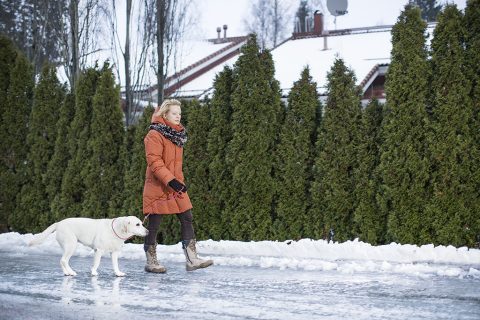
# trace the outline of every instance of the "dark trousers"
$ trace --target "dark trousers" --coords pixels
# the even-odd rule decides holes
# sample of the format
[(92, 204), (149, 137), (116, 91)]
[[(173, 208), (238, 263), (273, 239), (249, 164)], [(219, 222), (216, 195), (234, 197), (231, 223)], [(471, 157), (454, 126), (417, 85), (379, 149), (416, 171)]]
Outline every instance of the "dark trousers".
[[(177, 218), (180, 220), (181, 226), (181, 236), (183, 241), (187, 240), (195, 239), (195, 235), (193, 227), (193, 215), (190, 209), (182, 213), (176, 214)], [(147, 250), (147, 246), (155, 244), (160, 224), (164, 214), (150, 214), (148, 217), (148, 224), (147, 228), (149, 232), (144, 241), (144, 246), (146, 252)]]

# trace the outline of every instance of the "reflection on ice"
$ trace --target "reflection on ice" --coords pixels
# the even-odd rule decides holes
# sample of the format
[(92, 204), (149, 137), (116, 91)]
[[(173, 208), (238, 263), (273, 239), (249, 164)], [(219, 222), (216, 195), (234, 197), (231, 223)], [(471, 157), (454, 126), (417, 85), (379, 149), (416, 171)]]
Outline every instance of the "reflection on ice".
[(121, 286), (120, 285), (123, 278), (118, 277), (110, 279), (100, 279), (97, 277), (91, 277), (89, 281), (86, 278), (81, 281), (76, 279), (75, 277), (64, 276), (60, 289), (58, 292), (62, 302), (66, 304), (81, 303), (92, 304), (100, 306), (107, 306), (120, 307), (122, 302)]
[(91, 277), (91, 283), (93, 290), (93, 295), (95, 298), (95, 305), (110, 305), (118, 307), (121, 306), (120, 301), (120, 283), (123, 279), (118, 277), (111, 281), (112, 285), (110, 289), (105, 283), (100, 283), (99, 277)]

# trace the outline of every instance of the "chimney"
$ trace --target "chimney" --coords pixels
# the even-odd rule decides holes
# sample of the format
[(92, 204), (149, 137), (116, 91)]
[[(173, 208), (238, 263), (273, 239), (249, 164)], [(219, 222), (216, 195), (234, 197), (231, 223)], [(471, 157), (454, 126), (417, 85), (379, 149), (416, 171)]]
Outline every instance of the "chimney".
[(226, 37), (227, 31), (228, 26), (227, 25), (223, 25), (224, 35), (224, 39), (226, 39), (227, 35)]
[(314, 34), (319, 35), (321, 35), (323, 32), (323, 14), (318, 11), (320, 10), (316, 10), (314, 14), (314, 31), (313, 29)]
[(216, 30), (217, 32), (217, 41), (219, 41), (221, 36), (221, 28), (219, 27), (218, 26)]

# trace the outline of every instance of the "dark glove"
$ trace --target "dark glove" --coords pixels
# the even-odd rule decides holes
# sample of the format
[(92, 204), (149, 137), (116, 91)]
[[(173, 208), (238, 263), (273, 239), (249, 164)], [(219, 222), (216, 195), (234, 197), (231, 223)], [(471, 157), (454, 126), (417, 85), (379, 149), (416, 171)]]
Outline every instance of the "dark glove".
[(187, 187), (176, 179), (172, 179), (168, 184), (171, 188), (177, 192), (185, 192), (187, 191)]

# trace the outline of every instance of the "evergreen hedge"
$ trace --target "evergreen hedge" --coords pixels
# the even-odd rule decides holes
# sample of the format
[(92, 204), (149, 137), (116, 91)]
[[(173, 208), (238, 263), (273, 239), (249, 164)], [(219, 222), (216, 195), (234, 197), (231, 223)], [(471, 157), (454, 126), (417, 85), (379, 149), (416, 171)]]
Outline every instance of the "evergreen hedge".
[(404, 243), (415, 243), (420, 244), (432, 242), (431, 217), (425, 216), (425, 208), (428, 200), (431, 196), (430, 175), (430, 165), (427, 153), (427, 136), (430, 126), (427, 111), (427, 106), (429, 75), (431, 71), (427, 60), (426, 39), (426, 23), (421, 17), (419, 8), (407, 5), (392, 30), (392, 43), (391, 62), (387, 73), (385, 86), (387, 103), (387, 110), (383, 127), (383, 142), (379, 169), (381, 181), (379, 192), (379, 205), (383, 215), (388, 215), (387, 236), (386, 240)]
[(316, 227), (316, 237), (326, 237), (333, 230), (336, 239), (342, 241), (351, 239), (353, 235), (353, 216), (357, 202), (355, 197), (356, 173), (359, 165), (358, 158), (358, 146), (361, 140), (361, 116), (360, 93), (355, 84), (356, 79), (352, 71), (348, 69), (342, 59), (336, 59), (333, 66), (327, 76), (328, 81), (327, 88), (328, 99), (326, 103), (324, 115), (316, 146), (318, 154), (315, 161), (314, 182), (312, 188), (312, 199), (313, 205), (309, 215), (319, 215)]
[[(255, 36), (250, 37), (233, 69), (228, 67), (217, 75), (211, 100), (182, 102), (182, 122), (189, 132), (184, 161), (186, 181), (194, 207), (195, 226), (198, 239), (277, 240), (330, 237), (333, 230), (335, 240), (343, 241), (356, 238), (374, 244), (396, 242), (418, 244), (426, 243), (477, 246), (480, 230), (480, 53), (480, 0), (468, 0), (464, 16), (455, 6), (447, 5), (439, 16), (429, 52), (426, 46), (426, 23), (421, 18), (419, 9), (407, 5), (392, 30), (392, 52), (386, 85), (386, 106), (372, 100), (363, 110), (355, 77), (340, 58), (336, 60), (328, 74), (327, 101), (323, 110), (308, 68), (304, 70), (283, 102), (271, 54), (259, 49)], [(46, 67), (38, 83), (34, 85), (30, 64), (5, 37), (0, 37), (0, 133), (2, 141), (0, 159), (0, 230), (7, 222), (14, 231), (35, 232), (43, 230), (49, 223), (73, 216), (102, 218), (124, 215), (142, 216), (142, 195), (146, 165), (143, 141), (154, 109), (148, 107), (138, 125), (126, 130), (122, 121), (119, 90), (109, 65), (83, 70), (75, 92), (69, 92), (59, 83), (53, 67)], [(163, 220), (158, 241), (169, 245), (180, 241), (179, 221), (173, 214)]]

